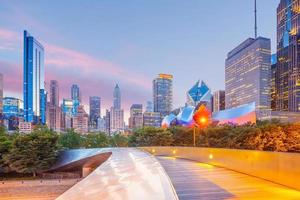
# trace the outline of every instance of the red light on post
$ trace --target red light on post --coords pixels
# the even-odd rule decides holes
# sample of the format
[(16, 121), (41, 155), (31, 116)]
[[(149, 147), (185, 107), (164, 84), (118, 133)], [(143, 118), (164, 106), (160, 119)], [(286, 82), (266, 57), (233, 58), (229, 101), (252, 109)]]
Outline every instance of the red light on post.
[(211, 114), (209, 110), (203, 105), (201, 105), (195, 113), (193, 117), (194, 121), (196, 125), (202, 128), (208, 126), (210, 124), (211, 120)]

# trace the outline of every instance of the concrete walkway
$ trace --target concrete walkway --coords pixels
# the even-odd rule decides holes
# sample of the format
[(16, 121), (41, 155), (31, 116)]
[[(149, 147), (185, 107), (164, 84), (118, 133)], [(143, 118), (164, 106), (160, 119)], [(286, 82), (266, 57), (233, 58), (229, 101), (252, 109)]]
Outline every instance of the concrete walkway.
[(300, 191), (295, 190), (261, 179), (218, 167), (193, 161), (182, 159), (178, 159), (171, 157), (156, 157), (160, 162), (170, 177), (180, 200), (184, 200), (203, 199), (207, 200), (236, 199), (276, 199), (280, 200), (295, 199), (300, 199)]

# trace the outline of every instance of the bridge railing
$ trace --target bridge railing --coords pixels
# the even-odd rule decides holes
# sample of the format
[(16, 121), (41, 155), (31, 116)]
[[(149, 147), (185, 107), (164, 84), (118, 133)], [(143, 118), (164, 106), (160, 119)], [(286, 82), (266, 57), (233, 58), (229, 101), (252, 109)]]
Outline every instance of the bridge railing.
[(272, 152), (248, 150), (227, 149), (217, 148), (184, 147), (140, 147), (140, 149), (147, 151), (155, 155), (165, 156), (169, 156), (188, 159), (217, 166), (222, 167), (236, 171), (284, 185), (295, 189), (300, 190), (300, 153), (292, 153)]

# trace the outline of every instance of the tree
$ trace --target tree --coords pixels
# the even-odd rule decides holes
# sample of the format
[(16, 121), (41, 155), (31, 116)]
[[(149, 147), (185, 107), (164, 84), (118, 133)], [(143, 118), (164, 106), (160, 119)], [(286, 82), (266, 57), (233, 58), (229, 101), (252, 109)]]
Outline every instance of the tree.
[(133, 134), (130, 138), (130, 145), (135, 146), (168, 146), (172, 145), (173, 141), (172, 133), (171, 133), (169, 129), (158, 128), (154, 127), (143, 127), (143, 128), (135, 130)]
[(32, 173), (35, 178), (37, 173), (47, 169), (53, 164), (57, 157), (58, 152), (58, 148), (57, 144), (58, 136), (56, 133), (52, 132), (48, 129), (40, 129), (36, 130), (29, 134), (22, 134), (15, 138), (12, 144), (11, 150), (8, 154), (4, 155), (4, 160), (7, 165), (14, 171), (21, 173)]
[(0, 127), (0, 173), (3, 172), (7, 172), (9, 171), (9, 167), (4, 161), (4, 159), (3, 159), (6, 154), (8, 154), (12, 146), (12, 141), (10, 137), (5, 133), (5, 129), (2, 127)]
[(127, 147), (128, 145), (128, 138), (125, 136), (120, 134), (116, 134), (114, 135), (110, 138), (110, 142), (113, 147)]
[(84, 147), (88, 148), (92, 148), (107, 147), (109, 146), (109, 140), (106, 134), (104, 133), (90, 133), (84, 137), (83, 142), (82, 142)]
[(72, 149), (76, 148), (80, 148), (82, 145), (83, 140), (80, 134), (75, 132), (73, 129), (71, 129), (67, 131), (67, 132), (60, 135), (58, 141), (59, 145), (65, 148)]

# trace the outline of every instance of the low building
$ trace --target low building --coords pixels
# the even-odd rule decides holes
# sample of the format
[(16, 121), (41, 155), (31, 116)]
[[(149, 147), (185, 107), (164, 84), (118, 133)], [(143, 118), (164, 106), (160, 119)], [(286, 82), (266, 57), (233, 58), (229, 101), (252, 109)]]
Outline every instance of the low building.
[(144, 112), (143, 115), (143, 126), (146, 127), (144, 126), (155, 127), (160, 127), (161, 125), (161, 120), (162, 122), (161, 116), (159, 112)]
[(143, 127), (143, 108), (142, 104), (133, 104), (130, 109), (129, 126), (130, 129), (134, 129)]
[(85, 134), (88, 133), (88, 124), (89, 118), (83, 107), (83, 105), (79, 105), (81, 106), (78, 106), (78, 109), (76, 114), (72, 121), (72, 126), (75, 131), (81, 134)]
[(21, 121), (20, 123), (19, 121), (19, 132), (22, 133), (31, 133), (32, 129), (32, 123), (30, 122)]

